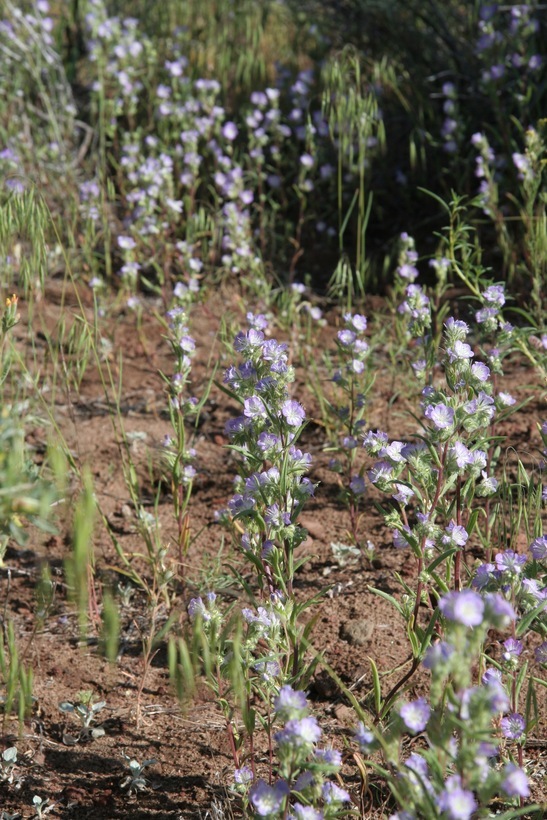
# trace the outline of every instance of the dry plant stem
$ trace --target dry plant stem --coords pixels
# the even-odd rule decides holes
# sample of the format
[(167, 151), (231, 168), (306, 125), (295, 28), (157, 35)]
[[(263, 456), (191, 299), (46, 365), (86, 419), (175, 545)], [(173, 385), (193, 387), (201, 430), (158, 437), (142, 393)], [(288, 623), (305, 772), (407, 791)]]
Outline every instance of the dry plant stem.
[(259, 210), (259, 234), (261, 253), (262, 257), (264, 258), (266, 254), (266, 244), (265, 221), (265, 212), (263, 200), (263, 183), (261, 172), (258, 176), (257, 185), (257, 200), (259, 204), (258, 208)]
[[(487, 545), (486, 561), (490, 564), (492, 557), (492, 548), (490, 542), (490, 505), (491, 499), (489, 495), (486, 499), (485, 509), (486, 515), (486, 523), (485, 538)], [(494, 445), (493, 444), (488, 448), (487, 457), (487, 464), (486, 469), (489, 475), (491, 473), (491, 468), (493, 456)], [(495, 421), (493, 421), (490, 428), (491, 436), (495, 436)], [(494, 390), (497, 390), (497, 382), (495, 374), (493, 380)]]
[[(159, 650), (153, 651), (153, 644), (158, 610), (157, 599), (152, 611), (150, 630), (145, 640), (143, 640), (143, 671), (137, 693), (136, 722), (137, 730), (141, 725), (141, 702), (145, 684), (149, 669), (154, 658)], [(137, 627), (139, 626), (134, 622)]]
[(301, 198), (300, 203), (299, 215), (294, 238), (291, 241), (295, 249), (289, 267), (289, 286), (293, 283), (297, 265), (299, 260), (305, 252), (301, 244), (302, 232), (305, 216), (305, 206)]
[[(230, 718), (226, 716), (225, 720), (226, 722), (226, 729), (232, 755), (234, 762), (235, 768), (240, 768), (240, 761), (238, 752), (236, 746), (233, 728)], [(217, 675), (218, 698), (220, 702), (223, 697), (223, 693), (222, 680), (219, 666), (216, 671)]]
[(101, 615), (99, 609), (94, 581), (93, 566), (88, 565), (87, 574), (88, 572), (88, 601), (90, 622), (96, 635), (97, 631), (101, 624)]
[(39, 628), (44, 624), (45, 620), (50, 612), (55, 597), (56, 585), (54, 585), (51, 599), (51, 603), (46, 609), (42, 618), (36, 618), (30, 635), (23, 651), (20, 657), (20, 663), (23, 664), (31, 648)]
[(275, 593), (275, 589), (276, 589), (271, 569), (268, 564), (263, 563), (264, 574), (267, 580), (270, 595)]
[(189, 515), (188, 511), (184, 512), (184, 508), (182, 502), (183, 489), (182, 484), (178, 489), (180, 501), (178, 519), (178, 541), (177, 545), (178, 549), (179, 575), (181, 583), (184, 583), (184, 559), (188, 549), (190, 537)]
[[(456, 551), (454, 566), (454, 588), (457, 592), (461, 590), (461, 565), (462, 550)], [(456, 484), (456, 522), (458, 526), (461, 526), (461, 478), (458, 476)]]
[[(249, 736), (249, 754), (251, 762), (251, 767), (254, 775), (256, 778), (255, 763), (255, 759), (254, 736), (254, 732), (251, 732)], [(251, 707), (250, 694), (247, 697), (247, 710), (250, 711)]]
[[(417, 623), (419, 610), (424, 584), (421, 577), (423, 569), (423, 555), (425, 547), (426, 537), (424, 534), (421, 541), (417, 568), (418, 576), (418, 583), (416, 591), (416, 599), (410, 623), (412, 630)], [(421, 658), (413, 658), (411, 668), (392, 688), (384, 700), (384, 705), (379, 716), (377, 715), (376, 722), (386, 713), (394, 697), (401, 688), (413, 675), (419, 667), (421, 662)], [(448, 450), (449, 442), (446, 442), (442, 451), (435, 494), (430, 507), (431, 512), (434, 511), (439, 499), (442, 487), (444, 476), (444, 469)]]
[(292, 674), (295, 679), (298, 673), (299, 663), (299, 648), (297, 643), (294, 644), (293, 653)]
[(374, 720), (374, 724), (377, 725), (380, 719), (386, 715), (398, 691), (407, 683), (417, 670), (421, 663), (421, 658), (413, 658), (411, 667), (407, 673), (400, 679), (390, 691), (384, 700), (384, 704), (380, 712), (376, 716)]
[(5, 638), (5, 629), (7, 622), (7, 610), (8, 602), (10, 597), (11, 589), (11, 583), (12, 577), (11, 570), (8, 566), (6, 569), (7, 575), (7, 587), (5, 592), (3, 612), (2, 619), (2, 628)]
[[(273, 758), (272, 731), (271, 731), (273, 723), (271, 714), (270, 701), (268, 701), (267, 707), (268, 743), (269, 767), (269, 785), (272, 785), (273, 777)], [(254, 759), (252, 763), (253, 773), (254, 771)]]
[[(420, 546), (420, 555), (418, 561), (418, 574), (419, 578), (414, 609), (411, 623), (412, 629), (416, 625), (423, 587), (423, 583), (421, 578), (421, 574), (423, 569), (423, 556), (425, 547), (426, 537), (424, 534)], [(440, 496), (444, 475), (444, 470), (448, 449), (449, 442), (447, 441), (442, 451), (440, 465), (438, 473), (435, 495), (430, 507), (430, 513), (434, 512)]]

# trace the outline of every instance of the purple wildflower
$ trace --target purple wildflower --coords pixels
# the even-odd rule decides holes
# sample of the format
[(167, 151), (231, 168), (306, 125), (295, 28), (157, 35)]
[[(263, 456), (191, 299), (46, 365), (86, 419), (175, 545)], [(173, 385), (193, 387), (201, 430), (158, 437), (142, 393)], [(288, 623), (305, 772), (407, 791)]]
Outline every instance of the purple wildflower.
[(497, 316), (498, 312), (495, 308), (492, 307), (488, 308), (483, 308), (476, 312), (475, 316), (477, 323), (481, 324), (485, 323), (490, 320), (493, 319)]
[(410, 543), (406, 537), (406, 533), (411, 534), (410, 528), (405, 525), (404, 528), (404, 532), (397, 530), (392, 531), (393, 540), (393, 544), (395, 548), (400, 549), (405, 549), (409, 547)]
[(446, 349), (448, 354), (450, 363), (459, 360), (466, 360), (474, 357), (474, 354), (469, 344), (463, 342), (459, 340), (456, 340), (451, 348)]
[(308, 706), (305, 693), (293, 688), (287, 684), (286, 686), (282, 686), (274, 702), (275, 713), (280, 720), (286, 721), (301, 717), (306, 713)]
[(312, 716), (308, 716), (297, 719), (291, 719), (287, 721), (283, 729), (274, 736), (277, 743), (282, 746), (288, 746), (294, 748), (298, 748), (316, 743), (318, 742), (321, 736), (321, 729), (318, 724), (316, 718)]
[(253, 781), (253, 773), (251, 768), (247, 766), (244, 766), (240, 768), (235, 770), (234, 775), (234, 779), (237, 784), (242, 785), (246, 785)]
[(124, 236), (120, 235), (117, 239), (118, 245), (121, 249), (126, 250), (131, 250), (135, 248), (137, 243), (133, 237), (129, 236)]
[(505, 304), (506, 298), (505, 300), (504, 285), (492, 285), (487, 288), (482, 295), (484, 300), (495, 306), (499, 308)]
[(545, 641), (536, 648), (534, 653), (536, 662), (543, 665), (547, 665), (547, 641)]
[(342, 765), (342, 755), (338, 750), (330, 749), (315, 749), (315, 756), (318, 761), (324, 764), (338, 768)]
[(222, 129), (222, 133), (225, 139), (232, 141), (236, 139), (239, 132), (237, 127), (234, 122), (228, 121), (223, 125)]
[(369, 730), (367, 728), (363, 722), (359, 722), (357, 729), (354, 736), (362, 751), (368, 753), (374, 750), (378, 744), (373, 733)]
[(530, 546), (530, 551), (532, 555), (535, 560), (542, 560), (547, 558), (547, 536), (540, 536), (534, 540)]
[(483, 496), (487, 496), (495, 493), (498, 487), (499, 483), (495, 477), (487, 475), (486, 471), (481, 471), (482, 480), (477, 488), (477, 494), (482, 497)]
[(249, 795), (250, 801), (259, 817), (269, 817), (280, 811), (289, 792), (289, 787), (285, 781), (280, 780), (272, 787), (268, 786), (261, 778), (252, 788)]
[(295, 820), (323, 820), (324, 814), (311, 806), (305, 806), (298, 802), (296, 802), (293, 807), (293, 814), (289, 816)]
[(305, 770), (298, 776), (294, 784), (294, 791), (298, 792), (302, 792), (314, 784), (315, 780), (312, 772), (308, 770)]
[(358, 475), (352, 477), (349, 486), (353, 494), (357, 496), (365, 494), (365, 481), (364, 477)]
[(257, 445), (262, 452), (266, 453), (270, 451), (279, 451), (281, 448), (281, 439), (275, 434), (267, 432), (263, 432), (258, 436)]
[(399, 714), (407, 729), (413, 733), (421, 732), (425, 729), (431, 713), (430, 707), (425, 698), (421, 697), (414, 701), (402, 705), (399, 710)]
[(478, 626), (482, 623), (484, 611), (484, 602), (480, 595), (472, 590), (464, 590), (460, 592), (454, 591), (445, 594), (439, 603), (439, 607), (442, 613), (447, 619), (461, 624), (470, 627)]
[(473, 458), (469, 449), (460, 441), (456, 441), (449, 451), (449, 456), (455, 463), (460, 470), (465, 468), (473, 462)]
[(378, 454), (381, 449), (388, 443), (388, 438), (387, 434), (378, 430), (375, 432), (369, 431), (364, 435), (363, 445), (369, 454), (374, 456)]
[(444, 546), (451, 547), (453, 546), (464, 547), (469, 537), (465, 527), (456, 524), (456, 522), (452, 520), (446, 529), (446, 533), (442, 538), (442, 542)]
[(348, 329), (343, 329), (338, 332), (337, 337), (341, 345), (347, 347), (352, 345), (355, 341), (357, 337), (355, 332)]
[(405, 772), (406, 777), (413, 786), (425, 791), (430, 794), (434, 794), (434, 788), (431, 782), (429, 768), (425, 759), (419, 753), (412, 753), (404, 762), (405, 769), (408, 769), (408, 774)]
[(357, 314), (353, 315), (347, 313), (344, 315), (344, 319), (348, 324), (352, 324), (354, 329), (358, 332), (364, 332), (367, 327), (367, 318), (361, 314)]
[(242, 615), (247, 623), (257, 625), (261, 630), (279, 627), (279, 618), (274, 612), (266, 610), (264, 607), (259, 606), (257, 610), (258, 614), (256, 616), (250, 608), (246, 608), (242, 609)]
[(249, 495), (244, 495), (236, 493), (228, 503), (228, 507), (232, 515), (236, 516), (237, 515), (252, 510), (255, 505), (255, 500)]
[(292, 400), (287, 400), (282, 404), (281, 411), (288, 425), (292, 427), (299, 427), (303, 422), (305, 418), (305, 410), (299, 402)]
[(263, 346), (264, 342), (264, 334), (262, 331), (252, 328), (246, 333), (241, 332), (236, 335), (234, 342), (234, 349), (238, 352), (240, 352), (245, 355), (249, 355)]
[[(193, 620), (199, 617), (201, 617), (204, 622), (210, 621), (212, 617), (211, 613), (207, 610), (206, 606), (201, 597), (191, 599), (191, 600), (188, 606), (188, 611), (189, 617)], [(211, 603), (215, 600), (213, 599)]]
[(323, 800), (328, 804), (335, 803), (350, 802), (351, 800), (349, 793), (344, 789), (332, 782), (328, 781), (323, 784), (322, 793)]
[(381, 481), (390, 481), (392, 478), (392, 465), (384, 461), (379, 461), (368, 471), (367, 475), (371, 483), (375, 484)]
[(489, 423), (492, 419), (495, 413), (494, 400), (481, 390), (477, 397), (471, 400), (464, 405), (465, 412), (469, 415), (482, 414)]
[(260, 673), (261, 679), (266, 682), (270, 682), (276, 678), (281, 674), (281, 669), (279, 663), (276, 661), (259, 661), (253, 665), (253, 669)]
[(404, 463), (405, 458), (402, 454), (402, 451), (405, 445), (402, 441), (393, 441), (381, 449), (378, 454), (380, 458), (388, 458), (391, 462), (398, 463)]
[(428, 405), (425, 409), (424, 413), (425, 417), (432, 421), (436, 428), (440, 430), (450, 428), (454, 422), (454, 410), (443, 403), (439, 403), (438, 405)]
[(522, 573), (522, 569), (527, 560), (526, 556), (517, 554), (514, 550), (507, 550), (495, 555), (496, 568), (499, 572), (506, 573), (511, 576), (517, 576)]
[[(491, 682), (486, 684), (486, 692), (488, 696), (488, 706), (492, 714), (499, 714), (507, 711), (510, 706), (509, 698), (500, 680), (492, 678)], [(483, 677), (483, 680), (486, 676), (486, 673)]]
[(250, 327), (256, 330), (260, 331), (264, 331), (268, 325), (268, 321), (264, 314), (253, 314), (250, 310), (246, 315), (247, 322), (249, 323)]
[(486, 382), (490, 375), (490, 368), (485, 364), (481, 362), (475, 362), (471, 367), (471, 373), (474, 378), (481, 382)]
[(503, 736), (512, 740), (518, 740), (525, 733), (526, 727), (526, 722), (522, 715), (515, 713), (511, 713), (500, 720), (500, 725)]
[(505, 662), (514, 662), (521, 654), (523, 650), (523, 643), (519, 640), (514, 638), (510, 638), (505, 641), (503, 645), (505, 650), (502, 656)]
[(501, 785), (503, 792), (510, 797), (520, 797), (525, 798), (530, 795), (530, 791), (526, 774), (523, 770), (512, 763), (507, 763), (503, 770), (504, 779)]
[(429, 646), (426, 652), (423, 662), (423, 666), (428, 669), (433, 670), (439, 667), (443, 667), (450, 659), (454, 653), (455, 649), (452, 645), (445, 641), (438, 641), (438, 642)]
[(445, 812), (448, 820), (469, 820), (477, 808), (477, 804), (472, 792), (462, 788), (461, 779), (459, 775), (451, 775), (445, 782), (445, 790), (440, 793), (438, 805), (440, 809)]
[(494, 580), (496, 569), (495, 565), (491, 563), (484, 563), (479, 566), (472, 581), (472, 586), (477, 589), (482, 589), (489, 585)]
[(454, 319), (454, 317), (449, 317), (445, 323), (445, 327), (448, 335), (449, 334), (454, 338), (460, 338), (461, 341), (469, 331), (469, 327), (465, 321), (459, 320)]
[(393, 498), (399, 502), (402, 506), (406, 506), (414, 494), (414, 491), (409, 487), (405, 485), (400, 483), (396, 483), (395, 486), (397, 488), (397, 492), (392, 495)]
[(523, 578), (521, 586), (521, 590), (525, 597), (528, 597), (532, 599), (531, 603), (533, 605), (544, 600), (547, 596), (547, 588), (541, 588), (537, 579)]
[(488, 668), (484, 673), (481, 680), (483, 685), (487, 686), (492, 685), (502, 685), (502, 674), (500, 670), (495, 668)]
[(500, 593), (489, 593), (484, 597), (485, 610), (485, 614), (488, 621), (491, 625), (500, 628), (507, 626), (516, 619), (516, 614), (511, 603), (504, 598)]
[(267, 412), (266, 407), (263, 401), (259, 396), (253, 395), (245, 400), (243, 413), (247, 418), (254, 419), (267, 418)]
[(500, 403), (503, 407), (508, 407), (513, 405), (516, 403), (516, 399), (510, 394), (506, 392), (500, 391), (498, 394), (498, 399)]
[(281, 511), (278, 504), (274, 503), (266, 508), (264, 518), (265, 522), (275, 528), (279, 528), (291, 525), (290, 513)]

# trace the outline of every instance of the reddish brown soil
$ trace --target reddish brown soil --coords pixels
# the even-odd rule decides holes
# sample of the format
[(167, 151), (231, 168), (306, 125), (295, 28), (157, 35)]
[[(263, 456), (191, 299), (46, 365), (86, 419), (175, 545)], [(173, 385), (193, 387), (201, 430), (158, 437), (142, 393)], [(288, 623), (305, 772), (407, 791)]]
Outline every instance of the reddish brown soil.
[[(28, 549), (10, 548), (0, 579), (3, 615), (13, 619), (20, 648), (25, 648), (34, 630), (34, 588), (41, 566), (49, 563), (57, 586), (54, 604), (30, 645), (26, 660), (34, 667), (35, 714), (20, 729), (12, 716), (3, 723), (0, 750), (16, 743), (20, 760), (20, 787), (0, 785), (0, 807), (31, 817), (34, 794), (56, 803), (50, 817), (78, 819), (231, 817), (226, 788), (233, 777), (233, 765), (220, 713), (205, 688), (184, 712), (170, 691), (165, 648), (161, 647), (147, 674), (139, 705), (137, 697), (143, 674), (141, 632), (148, 622), (145, 597), (138, 589), (122, 608), (120, 656), (114, 665), (100, 657), (96, 630), (91, 625), (87, 642), (81, 642), (74, 607), (67, 599), (63, 563), (70, 551), (70, 537), (60, 517), (57, 537), (33, 532)], [(402, 673), (390, 671), (407, 660), (409, 652), (402, 621), (387, 602), (371, 593), (369, 586), (398, 593), (394, 570), (411, 582), (415, 574), (412, 556), (392, 549), (391, 538), (373, 504), (374, 491), (368, 493), (362, 527), (363, 540), (371, 539), (376, 547), (376, 558), (340, 568), (332, 558), (331, 541), (347, 541), (348, 515), (339, 500), (334, 474), (325, 469), (328, 459), (317, 403), (305, 382), (306, 373), (300, 366), (294, 392), (314, 420), (305, 431), (302, 446), (313, 454), (312, 480), (320, 486), (301, 517), (310, 537), (301, 549), (310, 556), (296, 583), (300, 595), (310, 596), (332, 585), (333, 590), (318, 606), (319, 616), (312, 638), (316, 648), (361, 702), (365, 702), (371, 687), (369, 656), (379, 665), (385, 694)], [(138, 334), (134, 314), (115, 312), (102, 332), (113, 341), (109, 361), (114, 377), (122, 382), (120, 401), (125, 432), (147, 434), (133, 439), (131, 451), (139, 476), (141, 494), (152, 512), (158, 473), (157, 448), (169, 429), (164, 389), (157, 371), (172, 372), (170, 354), (159, 323), (147, 309)], [(108, 402), (96, 367), (90, 363), (77, 394), (57, 385), (53, 408), (54, 418), (80, 466), (89, 465), (102, 514), (127, 554), (142, 550), (122, 469), (120, 436), (111, 423)], [(228, 578), (227, 559), (235, 557), (227, 541), (221, 553), (222, 531), (214, 521), (214, 511), (227, 505), (237, 468), (223, 433), (225, 421), (236, 409), (215, 386), (203, 410), (196, 441), (199, 471), (191, 506), (191, 527), (195, 536), (184, 569), (186, 582), (179, 586), (173, 601), (183, 623), (189, 598), (208, 589), (207, 570), (212, 573), (217, 557), (224, 579)], [(367, 418), (368, 427), (385, 429), (395, 439), (418, 430), (407, 410), (416, 406), (415, 385), (401, 362), (395, 373), (383, 351), (376, 352), (377, 377)], [(540, 444), (536, 423), (546, 408), (539, 403), (535, 374), (516, 358), (509, 363), (503, 389), (531, 402), (506, 425), (508, 469), (516, 470), (517, 454), (527, 465), (535, 462)], [(193, 309), (192, 330), (199, 343), (192, 388), (199, 397), (209, 379), (209, 362), (222, 354), (217, 336), (221, 317), (241, 321), (241, 303), (232, 293), (221, 293)], [(330, 676), (320, 668), (310, 686), (310, 700), (327, 737), (342, 750), (356, 717)], [(58, 704), (89, 688), (108, 705), (101, 715), (105, 736), (73, 747), (63, 742), (63, 734), (77, 730), (74, 722), (58, 710)], [(51, 286), (33, 319), (34, 350), (43, 369), (40, 384), (51, 384), (45, 334), (58, 335), (61, 306), (60, 287)], [(364, 793), (350, 752), (342, 774), (364, 817), (388, 816), (388, 795), (372, 783)], [(531, 761), (533, 799), (545, 800), (546, 701), (543, 688), (539, 693), (542, 724), (536, 728), (524, 758)], [(96, 588), (100, 600), (101, 584), (123, 579), (113, 568), (121, 566), (106, 528), (99, 520), (94, 535)], [(149, 788), (137, 798), (128, 796), (120, 785), (126, 773), (123, 752), (141, 761), (154, 757), (158, 762), (148, 770)], [(170, 496), (164, 491), (157, 506), (165, 542), (174, 541), (176, 529)], [(333, 311), (310, 352), (317, 362), (331, 342), (338, 318)], [(28, 438), (39, 459), (50, 432), (45, 426), (34, 426)], [(18, 327), (20, 350), (32, 354), (24, 320)], [(373, 300), (364, 308), (373, 319), (384, 306)], [(226, 601), (241, 592), (227, 579)], [(69, 314), (79, 312), (74, 298), (67, 294)], [(417, 674), (410, 691), (420, 690), (421, 679)], [(51, 403), (51, 390), (43, 398)]]

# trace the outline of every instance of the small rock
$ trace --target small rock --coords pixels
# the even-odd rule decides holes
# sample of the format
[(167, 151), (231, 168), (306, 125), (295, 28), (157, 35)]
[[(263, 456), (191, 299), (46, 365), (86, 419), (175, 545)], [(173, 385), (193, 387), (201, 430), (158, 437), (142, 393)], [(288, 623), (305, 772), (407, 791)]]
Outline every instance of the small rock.
[(337, 704), (333, 711), (336, 718), (341, 723), (345, 726), (354, 726), (356, 722), (354, 709), (345, 704), (341, 703)]

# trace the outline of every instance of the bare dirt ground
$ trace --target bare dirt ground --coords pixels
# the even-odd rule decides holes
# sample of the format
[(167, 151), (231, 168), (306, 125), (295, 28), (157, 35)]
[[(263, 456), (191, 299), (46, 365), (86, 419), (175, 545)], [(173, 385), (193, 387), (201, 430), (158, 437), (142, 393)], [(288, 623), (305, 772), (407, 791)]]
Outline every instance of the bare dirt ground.
[[(0, 750), (16, 743), (21, 763), (19, 788), (0, 784), (0, 807), (32, 817), (32, 796), (48, 797), (55, 805), (49, 817), (103, 820), (119, 818), (204, 818), (215, 802), (224, 804), (234, 771), (222, 719), (209, 693), (202, 687), (193, 703), (183, 711), (170, 690), (165, 647), (161, 646), (147, 675), (139, 704), (137, 698), (143, 672), (141, 633), (148, 619), (144, 595), (137, 589), (121, 608), (120, 652), (117, 663), (109, 664), (98, 652), (98, 633), (91, 625), (88, 640), (80, 641), (77, 615), (68, 599), (62, 563), (70, 551), (70, 536), (60, 515), (58, 536), (33, 533), (28, 549), (10, 548), (0, 578), (3, 615), (13, 619), (20, 648), (26, 646), (34, 632), (34, 588), (42, 565), (49, 563), (56, 586), (54, 605), (30, 644), (26, 660), (34, 669), (35, 711), (20, 730), (14, 717), (3, 722)], [(373, 507), (374, 490), (369, 490), (362, 525), (363, 540), (371, 539), (377, 549), (375, 558), (340, 567), (333, 558), (331, 542), (347, 541), (348, 516), (339, 499), (335, 475), (326, 468), (325, 438), (316, 401), (300, 368), (294, 392), (311, 419), (300, 445), (314, 456), (310, 477), (320, 485), (301, 517), (310, 534), (302, 548), (310, 557), (296, 584), (306, 597), (332, 587), (322, 600), (312, 642), (358, 699), (364, 702), (371, 688), (369, 656), (379, 665), (385, 693), (401, 673), (387, 674), (410, 657), (403, 624), (387, 602), (371, 593), (370, 586), (398, 594), (394, 570), (412, 583), (414, 566), (412, 555), (395, 550), (379, 513)], [(143, 497), (153, 513), (157, 474), (157, 450), (169, 428), (164, 387), (158, 372), (172, 373), (170, 353), (157, 320), (144, 311), (141, 334), (137, 333), (134, 314), (119, 312), (108, 323), (104, 332), (111, 340), (110, 362), (114, 375), (121, 380), (122, 422), (130, 439)], [(230, 499), (236, 468), (223, 428), (236, 407), (214, 386), (204, 407), (196, 439), (198, 475), (191, 505), (192, 542), (175, 602), (181, 623), (185, 623), (187, 602), (217, 575), (229, 578), (225, 562), (235, 556), (228, 540), (221, 553), (222, 531), (213, 516)], [(108, 402), (96, 367), (90, 363), (77, 396), (56, 385), (53, 415), (80, 466), (90, 466), (99, 505), (109, 526), (129, 555), (141, 549), (122, 467), (119, 437), (111, 422)], [(393, 809), (373, 781), (363, 790), (351, 753), (351, 736), (356, 717), (332, 679), (320, 668), (309, 688), (310, 700), (327, 738), (346, 754), (342, 775), (363, 817), (387, 816)], [(407, 410), (416, 406), (415, 388), (403, 362), (395, 374), (382, 350), (376, 352), (376, 378), (366, 424), (400, 440), (418, 430)], [(505, 458), (509, 471), (516, 470), (517, 456), (532, 465), (541, 444), (535, 423), (546, 415), (534, 373), (519, 358), (509, 360), (503, 387), (519, 399), (532, 398), (529, 404), (502, 428), (509, 445)], [(217, 339), (221, 317), (243, 315), (237, 295), (222, 291), (193, 309), (192, 330), (199, 347), (193, 371), (193, 390), (199, 397), (207, 382), (210, 356), (220, 356), (221, 346)], [(59, 701), (73, 701), (80, 690), (90, 690), (108, 705), (100, 714), (104, 737), (68, 746), (62, 737), (77, 728), (73, 720), (58, 709)], [(32, 321), (42, 384), (51, 390), (51, 371), (43, 333), (57, 334), (61, 312), (60, 285), (51, 284)], [(546, 800), (545, 762), (547, 703), (541, 689), (539, 708), (544, 720), (535, 730), (524, 756), (531, 766), (533, 800)], [(124, 583), (109, 531), (98, 519), (94, 537), (96, 579)], [(149, 788), (136, 798), (120, 788), (127, 771), (123, 753), (142, 761), (154, 757), (158, 762), (148, 770)], [(169, 492), (160, 495), (158, 510), (165, 542), (174, 540), (176, 529)], [(316, 361), (331, 343), (339, 316), (334, 310), (313, 344)], [(29, 440), (39, 460), (50, 431), (42, 424), (29, 428)], [(24, 322), (18, 327), (20, 351), (31, 353)], [(235, 585), (226, 580), (226, 602), (241, 594)], [(364, 307), (370, 316), (384, 307), (379, 299)], [(420, 673), (412, 681), (411, 694), (420, 691)], [(68, 312), (78, 312), (68, 293)]]

